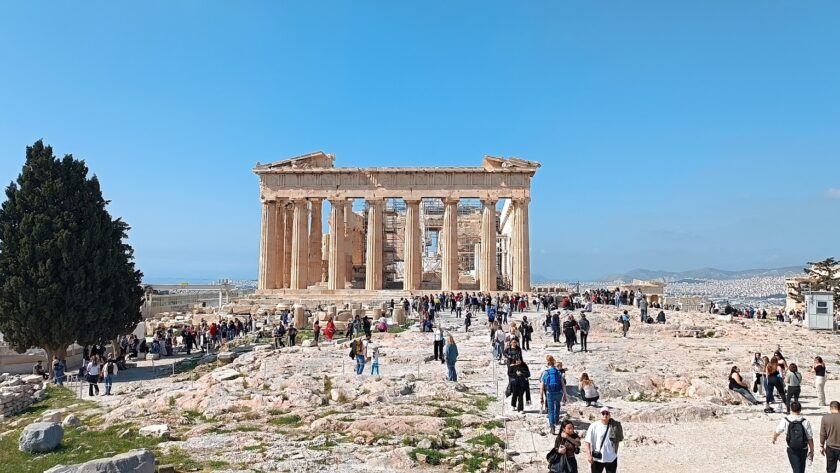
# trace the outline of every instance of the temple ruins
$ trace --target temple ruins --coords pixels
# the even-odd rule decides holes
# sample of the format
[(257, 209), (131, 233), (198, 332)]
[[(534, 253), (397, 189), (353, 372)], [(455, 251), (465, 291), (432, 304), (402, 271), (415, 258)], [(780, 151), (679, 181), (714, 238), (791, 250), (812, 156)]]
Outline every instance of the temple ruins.
[(262, 219), (260, 242), (258, 296), (293, 299), (316, 293), (325, 299), (367, 295), (372, 300), (427, 291), (452, 291), (465, 290), (526, 292), (531, 290), (530, 274), (529, 209), (531, 179), (541, 164), (516, 158), (485, 157), (481, 167), (389, 167), (373, 168), (335, 167), (335, 155), (317, 152), (268, 164), (257, 164), (253, 172), (259, 176)]

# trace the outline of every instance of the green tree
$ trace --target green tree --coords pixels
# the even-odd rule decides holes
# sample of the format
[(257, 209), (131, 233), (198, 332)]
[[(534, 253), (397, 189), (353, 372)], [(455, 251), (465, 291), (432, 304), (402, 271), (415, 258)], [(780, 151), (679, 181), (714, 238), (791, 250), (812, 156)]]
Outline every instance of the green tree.
[(62, 353), (74, 342), (85, 344), (111, 339), (132, 329), (141, 318), (142, 290), (139, 285), (142, 274), (134, 268), (132, 248), (123, 241), (129, 227), (119, 219), (113, 220), (107, 210), (97, 177), (87, 178), (88, 169), (84, 162), (67, 155), (62, 159), (55, 158), (52, 149), (39, 140), (26, 150), (26, 161), (18, 179), (6, 188), (6, 200), (0, 209), (0, 330), (11, 347), (20, 352), (33, 347), (45, 348), (49, 357)]
[(804, 302), (803, 286), (808, 285), (807, 290), (814, 291), (826, 291), (834, 293), (834, 307), (836, 315), (840, 315), (840, 263), (832, 257), (823, 260), (818, 262), (808, 262), (808, 267), (804, 268), (808, 281), (804, 283), (796, 284), (789, 286), (789, 293), (792, 298), (800, 303)]

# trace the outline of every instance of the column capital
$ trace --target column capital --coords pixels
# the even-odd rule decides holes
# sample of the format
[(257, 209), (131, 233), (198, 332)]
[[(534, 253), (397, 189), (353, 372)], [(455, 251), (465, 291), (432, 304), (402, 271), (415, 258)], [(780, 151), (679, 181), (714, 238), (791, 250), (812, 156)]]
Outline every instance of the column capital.
[(521, 205), (528, 205), (531, 201), (530, 197), (523, 197), (519, 198), (513, 198), (512, 201), (514, 204)]
[(341, 206), (345, 206), (348, 202), (347, 198), (341, 197), (336, 197), (334, 198), (330, 198), (326, 199), (330, 202), (330, 204), (335, 207)]
[(408, 205), (415, 205), (419, 204), (422, 200), (421, 198), (403, 198), (404, 202)]
[(370, 205), (384, 205), (386, 200), (386, 199), (382, 197), (377, 197), (373, 198), (366, 198), (365, 201)]
[(444, 205), (455, 205), (459, 204), (460, 200), (460, 198), (454, 197), (445, 197), (440, 199), (442, 201)]
[(484, 206), (491, 206), (495, 207), (498, 202), (499, 198), (481, 198), (480, 201)]
[(325, 198), (319, 197), (312, 197), (307, 199), (309, 202), (316, 203), (322, 203), (324, 199)]

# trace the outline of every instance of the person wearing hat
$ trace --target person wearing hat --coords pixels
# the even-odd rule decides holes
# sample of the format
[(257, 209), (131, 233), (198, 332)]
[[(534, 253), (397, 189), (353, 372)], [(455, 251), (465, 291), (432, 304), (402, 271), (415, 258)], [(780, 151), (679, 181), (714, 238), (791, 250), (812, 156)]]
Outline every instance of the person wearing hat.
[(623, 440), (623, 430), (621, 423), (611, 418), (611, 410), (605, 406), (600, 409), (600, 420), (590, 424), (583, 441), (587, 458), (591, 466), (591, 473), (613, 473), (617, 472), (619, 443)]

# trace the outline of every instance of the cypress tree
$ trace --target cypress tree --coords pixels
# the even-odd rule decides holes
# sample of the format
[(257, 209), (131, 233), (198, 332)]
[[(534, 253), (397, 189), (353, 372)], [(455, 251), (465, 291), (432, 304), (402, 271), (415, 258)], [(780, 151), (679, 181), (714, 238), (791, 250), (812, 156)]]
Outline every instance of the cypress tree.
[(119, 219), (113, 220), (107, 210), (97, 177), (87, 178), (88, 169), (84, 162), (67, 155), (62, 159), (56, 159), (51, 148), (39, 141), (26, 149), (26, 162), (16, 182), (10, 183), (6, 190), (7, 199), (0, 208), (0, 330), (11, 347), (20, 352), (35, 347), (44, 348), (51, 359), (54, 354), (63, 355), (67, 347), (74, 342), (85, 344), (106, 341), (131, 330), (141, 318), (142, 290), (140, 286), (141, 273), (134, 268), (132, 248), (123, 241), (129, 227)]

